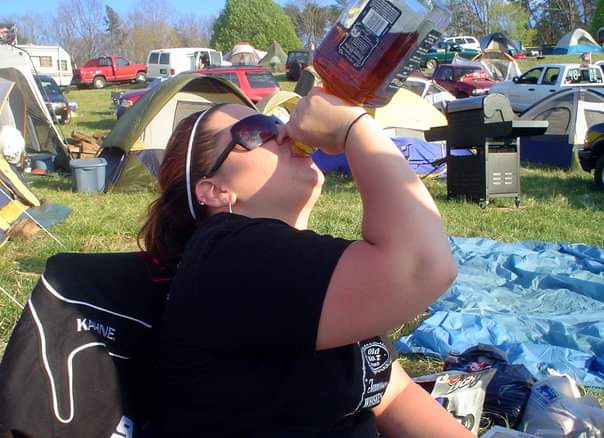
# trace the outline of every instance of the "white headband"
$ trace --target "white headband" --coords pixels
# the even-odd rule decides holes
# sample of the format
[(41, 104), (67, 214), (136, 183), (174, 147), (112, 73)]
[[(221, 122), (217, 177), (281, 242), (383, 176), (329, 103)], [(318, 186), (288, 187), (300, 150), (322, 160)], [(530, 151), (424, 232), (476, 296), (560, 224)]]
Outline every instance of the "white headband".
[(198, 220), (197, 219), (193, 202), (193, 196), (191, 184), (191, 163), (192, 147), (198, 125), (209, 110), (204, 110), (197, 118), (192, 128), (189, 139), (188, 144), (186, 158), (186, 180), (187, 192), (188, 204), (191, 215), (194, 220)]

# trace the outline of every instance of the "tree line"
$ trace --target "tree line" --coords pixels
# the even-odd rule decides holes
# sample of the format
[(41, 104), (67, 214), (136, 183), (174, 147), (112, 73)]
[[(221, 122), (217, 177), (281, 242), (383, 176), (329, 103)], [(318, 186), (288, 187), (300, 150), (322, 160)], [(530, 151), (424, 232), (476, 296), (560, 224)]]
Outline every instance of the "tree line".
[[(174, 47), (211, 47), (228, 52), (238, 41), (247, 41), (264, 51), (275, 40), (286, 50), (301, 47), (314, 47), (337, 18), (348, 0), (332, 0), (330, 4), (320, 4), (315, 0), (289, 0), (283, 7), (272, 0), (226, 0), (225, 6), (217, 17), (193, 13), (175, 13), (167, 0), (140, 0), (129, 11), (120, 13), (100, 0), (60, 0), (54, 13), (1, 17), (0, 21), (16, 23), (19, 43), (60, 45), (68, 51), (77, 65), (100, 54), (118, 54), (136, 62), (144, 62), (150, 49)], [(471, 35), (480, 37), (499, 30), (529, 46), (555, 44), (562, 35), (578, 27), (595, 32), (600, 25), (604, 25), (604, 0), (445, 0), (452, 12), (453, 18), (446, 34), (451, 35)]]

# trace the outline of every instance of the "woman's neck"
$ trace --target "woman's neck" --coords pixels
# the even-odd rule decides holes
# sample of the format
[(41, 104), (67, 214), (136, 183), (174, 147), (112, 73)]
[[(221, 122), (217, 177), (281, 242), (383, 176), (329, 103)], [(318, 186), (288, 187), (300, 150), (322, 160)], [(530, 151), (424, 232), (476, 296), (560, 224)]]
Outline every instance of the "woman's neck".
[[(268, 218), (277, 219), (282, 221), (297, 229), (303, 230), (308, 228), (308, 224), (310, 213), (310, 209), (304, 209), (299, 212), (292, 212), (292, 213), (277, 211), (270, 211), (263, 210), (259, 211), (235, 204), (232, 208), (234, 210), (231, 212), (252, 218)], [(228, 212), (228, 209), (220, 211)]]

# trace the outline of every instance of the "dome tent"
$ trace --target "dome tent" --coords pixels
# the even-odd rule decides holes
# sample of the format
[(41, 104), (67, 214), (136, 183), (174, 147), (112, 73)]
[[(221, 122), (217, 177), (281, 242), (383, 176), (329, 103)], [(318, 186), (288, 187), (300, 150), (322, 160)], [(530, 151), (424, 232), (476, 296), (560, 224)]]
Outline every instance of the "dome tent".
[(488, 49), (482, 52), (471, 60), (479, 62), (481, 66), (494, 80), (501, 81), (511, 80), (516, 76), (521, 76), (521, 71), (518, 64), (514, 58), (507, 53), (498, 50)]
[[(31, 190), (21, 178), (15, 170), (4, 158), (3, 154), (0, 152), (0, 247), (9, 237), (13, 229), (18, 226), (19, 221), (21, 220), (25, 211), (31, 207), (36, 207), (41, 205), (40, 200)], [(4, 116), (8, 115), (9, 99), (14, 83), (10, 81), (0, 78), (0, 126), (2, 126), (2, 121), (6, 120)]]
[(213, 103), (238, 103), (255, 109), (254, 105), (237, 87), (227, 80), (193, 73), (179, 75), (167, 80), (145, 93), (138, 103), (121, 117), (103, 142), (100, 156), (107, 160), (107, 180), (106, 191), (132, 191), (144, 189), (152, 189), (156, 187), (158, 174), (165, 148), (174, 129), (181, 120), (193, 113), (205, 109)]
[(0, 125), (7, 125), (12, 126), (19, 130), (25, 139), (27, 152), (45, 152), (50, 153), (55, 157), (54, 161), (55, 167), (65, 170), (69, 170), (68, 162), (69, 158), (67, 147), (64, 141), (63, 136), (54, 123), (29, 67), (28, 62), (20, 53), (11, 47), (0, 47), (0, 77), (12, 84), (8, 89), (8, 102), (2, 109), (0, 116)]
[(504, 34), (500, 32), (495, 32), (486, 36), (480, 40), (480, 46), (483, 51), (491, 49), (495, 49), (508, 54), (514, 56), (518, 55), (522, 53), (522, 45), (520, 41), (514, 40), (509, 38)]
[(246, 42), (240, 42), (233, 47), (224, 57), (225, 60), (230, 62), (234, 65), (257, 65), (260, 61), (268, 52), (258, 50), (250, 44)]
[(527, 121), (540, 120), (547, 120), (549, 125), (545, 133), (539, 136), (520, 137), (520, 159), (527, 162), (568, 169), (576, 166), (577, 160), (576, 155), (578, 149), (582, 148), (587, 130), (590, 126), (604, 122), (604, 89), (584, 87), (568, 87), (551, 95), (535, 104), (520, 115), (518, 119)]
[(271, 67), (275, 60), (279, 61), (274, 68), (278, 71), (285, 71), (285, 66), (287, 59), (287, 55), (279, 43), (275, 41), (273, 41), (266, 54), (257, 64), (263, 66)]
[(588, 32), (580, 28), (578, 28), (564, 35), (553, 49), (554, 54), (578, 54), (586, 52), (604, 52), (604, 50), (593, 38)]

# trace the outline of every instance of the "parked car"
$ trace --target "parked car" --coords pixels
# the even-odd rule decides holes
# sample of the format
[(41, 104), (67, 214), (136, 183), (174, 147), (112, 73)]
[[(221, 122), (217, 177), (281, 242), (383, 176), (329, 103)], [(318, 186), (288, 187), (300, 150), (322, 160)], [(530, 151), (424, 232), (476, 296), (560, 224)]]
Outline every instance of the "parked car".
[(82, 67), (74, 70), (72, 84), (80, 86), (91, 86), (98, 89), (103, 88), (109, 83), (136, 82), (146, 82), (147, 65), (143, 64), (135, 64), (122, 57), (114, 56), (102, 56), (87, 61)]
[(45, 75), (34, 75), (35, 81), (40, 91), (46, 105), (54, 121), (63, 124), (69, 123), (71, 119), (71, 108), (70, 104), (53, 78)]
[(456, 99), (456, 97), (444, 88), (432, 80), (431, 79), (414, 75), (410, 75), (402, 84), (402, 87), (416, 94), (436, 107), (439, 111), (444, 112), (447, 102)]
[(187, 71), (211, 67), (217, 67), (230, 65), (230, 63), (223, 60), (222, 52), (209, 48), (197, 48), (175, 48), (151, 50), (148, 54), (147, 59), (147, 75), (150, 80), (160, 77), (172, 77), (182, 72)]
[(452, 62), (453, 58), (457, 55), (470, 60), (481, 53), (480, 49), (465, 48), (443, 41), (441, 41), (425, 53), (421, 59), (420, 66), (430, 69), (434, 69), (440, 64), (448, 64)]
[(547, 96), (560, 90), (564, 87), (575, 86), (596, 86), (604, 84), (603, 73), (600, 67), (596, 65), (566, 64), (542, 64), (528, 70), (520, 76), (514, 77), (512, 81), (500, 82), (489, 91), (502, 94), (508, 97), (514, 111), (520, 113)]
[(456, 36), (454, 37), (448, 37), (442, 38), (442, 41), (452, 44), (458, 45), (458, 46), (463, 48), (470, 49), (481, 50), (480, 44), (476, 37), (470, 36)]
[(432, 77), (433, 80), (452, 94), (457, 98), (462, 98), (487, 94), (489, 91), (497, 82), (490, 78), (487, 72), (480, 67), (476, 66), (470, 66), (459, 64), (442, 64), (437, 67)]
[(308, 49), (297, 49), (288, 51), (286, 63), (286, 79), (297, 82), (303, 69), (312, 64), (313, 51)]
[(131, 107), (148, 91), (153, 88), (157, 86), (168, 78), (159, 77), (149, 82), (148, 87), (136, 90), (129, 92), (112, 92), (111, 96), (113, 103), (116, 107), (116, 118), (119, 119), (123, 115), (125, 111)]
[(582, 169), (590, 173), (593, 171), (595, 185), (598, 190), (604, 192), (604, 123), (600, 123), (591, 126), (587, 131), (583, 149), (578, 151), (579, 161)]
[(195, 70), (195, 72), (206, 75), (220, 77), (229, 80), (239, 87), (242, 91), (252, 102), (256, 103), (266, 96), (280, 90), (278, 83), (268, 68), (256, 66), (230, 66), (232, 67), (211, 68), (207, 69)]

